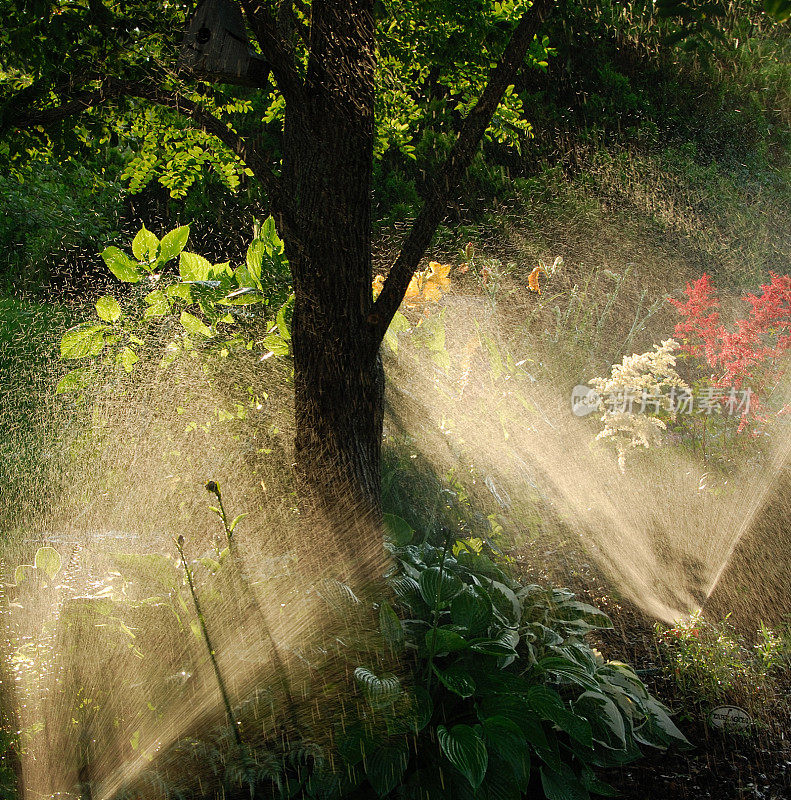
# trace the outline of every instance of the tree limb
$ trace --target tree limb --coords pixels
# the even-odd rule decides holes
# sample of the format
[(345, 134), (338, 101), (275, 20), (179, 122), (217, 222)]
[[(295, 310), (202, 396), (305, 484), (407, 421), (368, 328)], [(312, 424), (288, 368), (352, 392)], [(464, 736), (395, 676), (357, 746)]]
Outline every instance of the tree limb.
[(7, 103), (0, 120), (0, 134), (9, 129), (18, 128), (49, 127), (98, 105), (127, 97), (136, 97), (171, 109), (189, 118), (202, 130), (214, 136), (242, 159), (270, 194), (277, 191), (278, 180), (269, 164), (253, 145), (234, 131), (225, 123), (192, 101), (175, 92), (167, 91), (147, 81), (125, 82), (106, 78), (98, 88), (76, 91), (58, 106), (43, 109), (23, 110), (13, 99)]
[(296, 67), (295, 57), (290, 45), (279, 29), (276, 18), (261, 0), (238, 0), (255, 35), (262, 52), (269, 63), (280, 90), (287, 102), (300, 102), (302, 95), (302, 82)]
[(464, 120), (458, 137), (445, 163), (428, 182), (425, 201), (392, 267), (368, 318), (368, 331), (374, 350), (378, 349), (391, 320), (398, 309), (414, 273), (447, 209), (452, 193), (471, 163), (480, 142), (508, 86), (513, 83), (529, 47), (554, 0), (534, 0), (534, 4), (521, 17), (501, 57), (476, 105)]

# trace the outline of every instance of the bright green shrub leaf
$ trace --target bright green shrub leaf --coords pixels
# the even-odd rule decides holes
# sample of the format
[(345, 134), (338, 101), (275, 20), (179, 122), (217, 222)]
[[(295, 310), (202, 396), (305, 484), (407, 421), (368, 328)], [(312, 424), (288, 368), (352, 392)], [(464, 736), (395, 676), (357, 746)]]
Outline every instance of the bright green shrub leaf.
[(483, 781), (488, 763), (488, 753), (485, 743), (470, 725), (458, 724), (449, 730), (443, 725), (437, 726), (437, 735), (442, 751), (448, 759), (467, 779), (473, 788), (477, 789)]
[(160, 242), (160, 247), (159, 262), (164, 263), (174, 258), (181, 253), (186, 244), (190, 231), (189, 225), (176, 228), (165, 235)]
[(56, 395), (68, 393), (80, 390), (91, 384), (93, 376), (92, 370), (87, 368), (78, 368), (67, 373), (58, 381), (55, 391)]
[(430, 608), (443, 608), (464, 588), (461, 579), (446, 570), (442, 570), (438, 567), (431, 567), (421, 572), (418, 581), (422, 597)]
[(383, 520), (386, 533), (389, 540), (397, 547), (402, 547), (410, 543), (414, 534), (414, 529), (404, 520), (400, 517), (393, 514), (383, 514)]
[(380, 604), (379, 613), (379, 622), (380, 630), (385, 641), (391, 647), (395, 649), (402, 648), (404, 641), (404, 633), (401, 621), (389, 603), (385, 600)]
[(127, 373), (131, 373), (135, 364), (139, 359), (136, 353), (129, 347), (124, 347), (118, 354), (116, 358), (116, 363), (120, 366), (122, 366)]
[(452, 665), (446, 669), (439, 669), (435, 664), (432, 669), (444, 686), (454, 693), (464, 698), (472, 696), (475, 691), (476, 687), (475, 681), (470, 673), (460, 665)]
[(247, 271), (252, 281), (252, 285), (259, 290), (263, 290), (261, 279), (263, 260), (266, 254), (266, 246), (264, 242), (259, 239), (255, 239), (248, 248), (246, 256), (246, 261)]
[(98, 317), (107, 322), (115, 322), (121, 317), (121, 307), (117, 300), (110, 296), (104, 296), (98, 299), (95, 306)]
[(170, 304), (164, 291), (158, 290), (154, 290), (145, 296), (145, 302), (149, 307), (145, 310), (144, 318), (150, 318), (156, 316), (164, 316), (170, 312)]
[(101, 254), (104, 261), (110, 271), (120, 280), (124, 282), (135, 283), (140, 281), (144, 274), (143, 270), (137, 264), (118, 248), (113, 246), (108, 246)]
[(212, 266), (208, 260), (197, 254), (182, 251), (180, 255), (179, 264), (179, 272), (182, 279), (186, 281), (204, 281), (208, 280)]
[(159, 253), (159, 240), (153, 233), (149, 231), (143, 226), (133, 239), (132, 245), (132, 249), (134, 257), (146, 265), (156, 263)]
[(409, 761), (409, 753), (405, 745), (385, 745), (373, 753), (366, 763), (366, 776), (371, 785), (379, 796), (383, 797), (400, 784), (403, 775)]
[(492, 618), (492, 603), (483, 587), (473, 586), (464, 588), (462, 592), (453, 598), (450, 609), (453, 623), (466, 629), (472, 634), (486, 629)]
[(425, 639), (426, 645), (430, 652), (437, 653), (443, 653), (454, 652), (468, 648), (468, 643), (461, 635), (454, 631), (442, 628), (428, 630)]
[(34, 564), (37, 571), (48, 576), (51, 580), (60, 571), (62, 564), (62, 560), (60, 555), (57, 550), (49, 546), (45, 546), (38, 549), (35, 555)]
[(263, 343), (266, 348), (276, 356), (288, 356), (290, 352), (289, 344), (280, 336), (276, 334), (271, 334), (263, 338)]
[(193, 302), (191, 286), (189, 284), (181, 283), (176, 283), (169, 286), (165, 291), (167, 297), (173, 299), (179, 299), (189, 303)]
[(27, 580), (31, 579), (36, 574), (34, 565), (21, 564), (16, 567), (14, 574), (14, 581), (16, 584), (20, 584)]
[(109, 330), (108, 325), (84, 323), (72, 328), (65, 332), (60, 342), (60, 356), (64, 359), (76, 359), (98, 355), (102, 350), (105, 344), (105, 332)]
[(182, 325), (188, 333), (208, 338), (213, 336), (211, 329), (203, 323), (200, 319), (185, 311), (181, 311), (180, 320)]

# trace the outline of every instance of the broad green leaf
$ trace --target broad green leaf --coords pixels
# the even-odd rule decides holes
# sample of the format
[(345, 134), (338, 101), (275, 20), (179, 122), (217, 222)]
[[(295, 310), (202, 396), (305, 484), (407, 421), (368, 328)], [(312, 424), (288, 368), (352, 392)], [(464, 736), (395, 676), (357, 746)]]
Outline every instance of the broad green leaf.
[(262, 290), (261, 276), (263, 260), (266, 254), (266, 246), (264, 242), (259, 239), (255, 239), (248, 248), (246, 256), (246, 262), (247, 270), (255, 288)]
[(409, 761), (409, 752), (406, 745), (398, 745), (388, 744), (376, 750), (366, 763), (366, 776), (371, 785), (379, 796), (383, 797), (400, 784), (403, 775)]
[(450, 609), (453, 623), (468, 630), (469, 632), (474, 633), (485, 630), (492, 619), (492, 604), (485, 590), (478, 586), (464, 587), (462, 592), (453, 598)]
[(167, 298), (176, 299), (180, 299), (190, 304), (193, 300), (191, 286), (190, 284), (182, 283), (174, 283), (165, 290)]
[(424, 686), (418, 686), (413, 689), (414, 697), (415, 725), (416, 732), (421, 731), (430, 721), (433, 714), (434, 706), (433, 700), (429, 691)]
[(212, 265), (208, 260), (197, 254), (182, 251), (180, 255), (179, 264), (179, 272), (183, 280), (188, 281), (206, 281), (209, 277)]
[(14, 574), (14, 581), (16, 584), (20, 584), (31, 578), (36, 574), (34, 565), (22, 564), (16, 567)]
[(276, 356), (288, 356), (290, 352), (289, 344), (280, 336), (276, 334), (271, 334), (263, 338), (262, 342), (265, 347)]
[(376, 707), (392, 704), (401, 693), (400, 681), (395, 675), (385, 674), (380, 677), (365, 667), (359, 667), (355, 669), (354, 676), (369, 701)]
[(144, 262), (145, 266), (155, 263), (158, 257), (159, 251), (159, 240), (153, 233), (149, 231), (143, 226), (133, 239), (132, 246), (133, 255), (139, 261)]
[(488, 763), (488, 752), (484, 742), (470, 725), (458, 724), (449, 730), (443, 725), (437, 726), (437, 735), (442, 751), (448, 759), (467, 779), (473, 788), (477, 789), (483, 781)]
[(425, 639), (426, 646), (430, 652), (436, 653), (443, 653), (454, 652), (468, 648), (468, 642), (458, 633), (454, 631), (442, 628), (428, 630)]
[(78, 368), (67, 373), (59, 380), (56, 386), (55, 394), (63, 394), (79, 390), (84, 388), (92, 383), (93, 375), (92, 369), (84, 368)]
[(471, 649), (479, 653), (501, 657), (516, 656), (516, 651), (510, 641), (505, 639), (485, 639), (487, 640), (477, 641), (470, 644)]
[(154, 290), (145, 296), (145, 301), (148, 306), (143, 317), (148, 318), (156, 316), (164, 316), (170, 312), (170, 305), (166, 293), (160, 290)]
[(402, 313), (397, 311), (394, 315), (386, 332), (384, 339), (390, 348), (392, 352), (396, 353), (398, 349), (398, 334), (407, 330), (411, 327), (407, 318)]
[(492, 581), (488, 587), (488, 592), (494, 606), (503, 616), (507, 620), (511, 623), (516, 624), (520, 623), (521, 613), (521, 605), (513, 590), (504, 584), (498, 581)]
[(135, 364), (139, 359), (138, 355), (130, 347), (125, 347), (117, 354), (116, 363), (120, 366), (122, 366), (127, 373), (131, 373)]
[(397, 547), (401, 547), (410, 543), (414, 534), (414, 529), (404, 520), (400, 517), (393, 514), (383, 514), (383, 520), (386, 533), (391, 542)]
[(159, 259), (160, 263), (164, 263), (174, 258), (181, 253), (186, 244), (190, 231), (189, 225), (176, 228), (165, 235), (160, 242), (160, 252)]
[(542, 767), (540, 771), (543, 791), (547, 800), (590, 800), (590, 795), (583, 785), (578, 781), (569, 768), (569, 774), (565, 772), (561, 774), (553, 770)]
[(180, 321), (182, 325), (188, 333), (208, 338), (213, 336), (211, 329), (207, 326), (198, 318), (186, 311), (182, 311), (180, 317)]
[(565, 600), (557, 605), (551, 613), (557, 619), (569, 622), (580, 621), (585, 623), (591, 627), (605, 629), (611, 629), (613, 624), (609, 617), (603, 612), (591, 605), (575, 600)]
[(45, 546), (38, 549), (35, 555), (34, 564), (37, 571), (48, 576), (51, 580), (60, 571), (62, 564), (62, 560), (60, 555), (57, 550), (49, 546)]
[(616, 741), (621, 748), (625, 748), (627, 743), (625, 723), (621, 714), (613, 700), (606, 695), (598, 691), (585, 691), (577, 700), (574, 705), (576, 710), (585, 715), (592, 725), (603, 725), (614, 736)]
[(596, 691), (599, 689), (599, 685), (592, 673), (587, 670), (577, 662), (560, 656), (550, 656), (542, 659), (537, 664), (538, 668), (562, 680), (575, 683), (589, 690)]
[(463, 583), (457, 576), (439, 567), (431, 567), (421, 572), (418, 580), (422, 597), (430, 608), (445, 608), (450, 602), (463, 588)]
[(104, 296), (98, 299), (95, 305), (97, 314), (101, 319), (107, 322), (115, 322), (121, 317), (121, 307), (117, 300), (110, 296)]
[(379, 622), (380, 630), (385, 641), (388, 645), (394, 649), (400, 649), (404, 642), (404, 633), (401, 621), (389, 603), (385, 600), (381, 602), (379, 610)]
[(441, 669), (433, 664), (433, 670), (441, 682), (451, 691), (461, 697), (466, 698), (472, 696), (476, 688), (475, 681), (468, 671), (459, 665), (452, 665), (446, 669)]
[(60, 343), (60, 356), (64, 359), (76, 359), (98, 355), (102, 350), (105, 344), (104, 333), (110, 329), (105, 324), (80, 324), (65, 332)]
[(139, 282), (143, 278), (144, 272), (137, 263), (136, 263), (118, 248), (114, 246), (108, 246), (101, 254), (101, 255), (107, 266), (116, 278), (124, 282), (133, 283)]
[(530, 761), (528, 741), (520, 728), (513, 720), (501, 715), (496, 715), (482, 720), (484, 735), (490, 751), (495, 752), (505, 761), (528, 772)]

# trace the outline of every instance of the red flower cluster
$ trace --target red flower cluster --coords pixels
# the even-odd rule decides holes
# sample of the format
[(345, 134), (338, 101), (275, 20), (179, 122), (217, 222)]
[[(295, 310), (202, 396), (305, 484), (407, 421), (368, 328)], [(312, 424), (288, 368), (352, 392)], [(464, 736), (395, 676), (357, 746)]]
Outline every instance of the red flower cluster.
[[(704, 273), (694, 284), (686, 284), (687, 301), (669, 300), (684, 318), (676, 327), (675, 334), (684, 340), (682, 349), (693, 355), (703, 357), (714, 373), (711, 378), (715, 386), (741, 388), (747, 380), (753, 384), (752, 389), (769, 379), (778, 377), (778, 365), (771, 363), (791, 347), (791, 276), (770, 273), (770, 283), (761, 285), (761, 295), (749, 294), (741, 299), (751, 306), (748, 316), (738, 321), (731, 331), (720, 323), (719, 305), (710, 276)], [(757, 408), (757, 396), (753, 394), (753, 409)]]

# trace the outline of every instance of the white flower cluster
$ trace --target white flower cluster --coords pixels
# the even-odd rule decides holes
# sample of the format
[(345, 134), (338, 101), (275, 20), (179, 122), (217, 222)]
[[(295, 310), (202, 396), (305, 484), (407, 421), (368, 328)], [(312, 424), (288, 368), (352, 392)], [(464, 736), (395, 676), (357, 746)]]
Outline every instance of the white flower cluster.
[(652, 406), (655, 413), (666, 412), (674, 417), (674, 410), (668, 397), (662, 390), (674, 388), (688, 393), (690, 389), (675, 370), (676, 359), (675, 354), (679, 348), (679, 343), (672, 339), (667, 339), (651, 351), (624, 357), (621, 364), (612, 365), (610, 378), (594, 378), (590, 383), (597, 389), (600, 398), (613, 397), (622, 398), (624, 402), (606, 408), (601, 398), (599, 408), (605, 410), (601, 419), (604, 427), (595, 439), (600, 440), (611, 439), (616, 446), (620, 471), (625, 471), (627, 449), (640, 446), (647, 447), (658, 442), (660, 431), (666, 429), (666, 423), (655, 415), (632, 412), (635, 403), (639, 404), (641, 412), (645, 411), (647, 406)]

